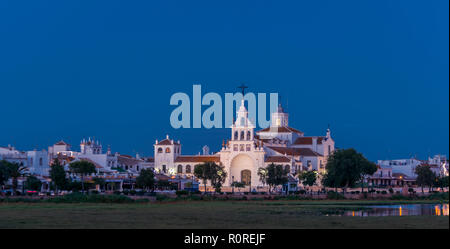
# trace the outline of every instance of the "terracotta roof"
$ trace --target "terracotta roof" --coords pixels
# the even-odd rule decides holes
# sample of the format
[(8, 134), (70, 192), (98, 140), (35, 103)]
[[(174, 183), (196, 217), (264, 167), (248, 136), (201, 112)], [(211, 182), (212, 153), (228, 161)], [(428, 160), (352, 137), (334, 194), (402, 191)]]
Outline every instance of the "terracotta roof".
[(128, 157), (123, 155), (119, 155), (117, 159), (118, 159), (118, 163), (123, 164), (130, 166), (131, 165), (135, 165), (139, 164), (140, 160), (138, 159), (134, 159), (136, 158)]
[(285, 156), (269, 156), (265, 158), (265, 162), (284, 162), (288, 163), (292, 161), (287, 157)]
[(302, 145), (312, 145), (313, 143), (313, 138), (317, 138), (317, 144), (322, 144), (322, 143), (325, 138), (326, 137), (300, 137), (296, 139), (293, 144)]
[(303, 132), (298, 130), (291, 127), (287, 127), (281, 126), (283, 127), (270, 127), (257, 131), (258, 133), (261, 132), (269, 132), (286, 133), (295, 133), (304, 134)]
[(163, 139), (165, 140), (159, 141), (157, 145), (170, 145), (175, 144), (173, 145), (178, 145), (180, 144), (176, 142), (168, 139)]
[(220, 158), (219, 156), (209, 155), (198, 155), (194, 156), (178, 156), (175, 160), (175, 162), (220, 162)]
[(54, 144), (57, 145), (70, 145), (68, 144), (62, 140)]
[(148, 157), (144, 159), (146, 160), (144, 161), (149, 162), (154, 162), (154, 158), (152, 157)]
[(170, 179), (170, 177), (163, 174), (155, 174), (155, 178), (158, 180), (166, 180), (166, 181)]
[(295, 148), (277, 147), (276, 147), (271, 146), (267, 147), (281, 154), (291, 155), (296, 156), (314, 156), (312, 157), (322, 156), (322, 155), (316, 152), (315, 152), (308, 148)]
[(431, 168), (439, 168), (439, 166), (435, 164), (423, 163), (422, 162), (421, 166), (429, 166)]

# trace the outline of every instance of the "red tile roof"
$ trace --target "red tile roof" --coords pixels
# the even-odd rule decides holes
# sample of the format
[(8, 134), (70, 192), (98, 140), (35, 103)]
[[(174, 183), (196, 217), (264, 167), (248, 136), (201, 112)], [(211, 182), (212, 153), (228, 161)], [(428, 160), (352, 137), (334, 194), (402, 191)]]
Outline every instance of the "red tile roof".
[(286, 133), (293, 133), (304, 134), (303, 132), (298, 130), (291, 127), (285, 127), (281, 126), (283, 127), (270, 127), (257, 131), (257, 133), (262, 132), (269, 132)]
[[(172, 140), (166, 139), (163, 140), (157, 143), (159, 144), (156, 145), (172, 145)], [(173, 142), (174, 145), (178, 145), (180, 144), (174, 141)]]
[(269, 156), (265, 158), (265, 162), (280, 162), (287, 163), (291, 162), (291, 161), (288, 157), (284, 156)]
[(194, 156), (178, 156), (175, 160), (175, 162), (214, 162), (220, 162), (220, 158), (219, 156), (209, 155), (196, 155)]
[(118, 163), (127, 165), (128, 166), (134, 165), (138, 165), (141, 160), (124, 155), (119, 155), (117, 159), (118, 159)]
[[(293, 144), (302, 145), (312, 145), (313, 143), (313, 138), (315, 137), (300, 137), (296, 139)], [(322, 143), (325, 138), (326, 137), (316, 137), (317, 139), (317, 144), (322, 144)]]
[(316, 152), (315, 152), (308, 148), (295, 148), (277, 147), (270, 146), (267, 148), (269, 148), (283, 155), (286, 154), (286, 155), (299, 156), (311, 156), (313, 157), (322, 156), (322, 155)]
[(57, 145), (70, 145), (68, 144), (62, 140), (54, 144)]

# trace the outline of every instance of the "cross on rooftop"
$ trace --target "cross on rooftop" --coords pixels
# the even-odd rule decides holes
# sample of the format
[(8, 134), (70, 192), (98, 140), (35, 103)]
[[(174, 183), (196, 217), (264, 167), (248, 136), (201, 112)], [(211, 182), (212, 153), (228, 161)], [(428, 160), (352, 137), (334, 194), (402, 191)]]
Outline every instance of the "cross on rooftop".
[(242, 94), (244, 97), (245, 93), (245, 89), (248, 88), (248, 87), (243, 84), (240, 86), (236, 88), (240, 88), (242, 90)]

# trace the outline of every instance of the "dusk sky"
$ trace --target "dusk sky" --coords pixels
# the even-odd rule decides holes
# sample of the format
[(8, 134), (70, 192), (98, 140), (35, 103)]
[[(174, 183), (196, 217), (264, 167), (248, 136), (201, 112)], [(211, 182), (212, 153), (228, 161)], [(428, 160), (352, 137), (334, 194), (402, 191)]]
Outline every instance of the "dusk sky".
[(230, 129), (173, 129), (170, 125), (170, 114), (175, 107), (169, 105), (171, 94), (183, 91), (192, 97), (192, 84), (201, 84), (203, 92), (216, 92), (223, 96), (225, 92), (236, 92), (238, 85), (245, 83), (251, 92), (279, 92), (290, 116), (290, 126), (305, 132), (305, 136), (324, 135), (329, 123), (338, 148), (355, 148), (371, 160), (405, 158), (416, 155), (422, 159), (435, 154), (449, 154), (449, 2), (445, 0), (423, 1), (267, 1), (26, 1), (2, 0), (0, 4), (0, 146), (13, 145), (20, 150), (44, 149), (62, 139), (72, 144), (77, 151), (81, 138), (94, 137), (113, 150), (124, 154), (152, 156), (155, 139), (163, 139), (167, 133), (176, 140), (181, 140), (183, 154), (197, 154), (206, 143), (214, 151), (219, 150), (223, 140), (230, 137)]

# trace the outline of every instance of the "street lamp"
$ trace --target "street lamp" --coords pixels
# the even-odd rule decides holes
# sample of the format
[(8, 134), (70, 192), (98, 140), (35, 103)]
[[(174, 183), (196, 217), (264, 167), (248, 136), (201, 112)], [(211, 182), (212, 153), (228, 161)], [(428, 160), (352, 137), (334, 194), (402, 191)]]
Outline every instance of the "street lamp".
[(234, 195), (234, 176), (232, 176), (232, 184), (231, 182), (232, 188), (232, 192)]

